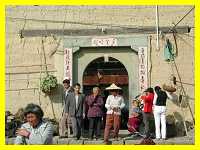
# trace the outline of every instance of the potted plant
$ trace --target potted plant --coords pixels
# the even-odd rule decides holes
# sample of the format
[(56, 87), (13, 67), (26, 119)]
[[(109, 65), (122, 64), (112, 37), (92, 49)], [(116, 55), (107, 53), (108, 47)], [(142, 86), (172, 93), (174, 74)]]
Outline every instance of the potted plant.
[(41, 81), (41, 89), (43, 93), (44, 91), (44, 93), (49, 95), (50, 94), (51, 94), (53, 90), (57, 87), (58, 83), (57, 85), (57, 78), (53, 75), (51, 75), (47, 74)]

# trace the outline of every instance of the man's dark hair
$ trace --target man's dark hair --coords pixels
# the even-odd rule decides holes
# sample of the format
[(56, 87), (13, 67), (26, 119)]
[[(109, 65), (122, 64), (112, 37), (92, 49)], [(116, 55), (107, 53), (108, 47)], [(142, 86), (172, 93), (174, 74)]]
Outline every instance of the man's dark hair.
[(32, 103), (31, 103), (27, 105), (24, 110), (24, 114), (25, 118), (28, 114), (32, 113), (35, 114), (38, 119), (41, 120), (42, 120), (43, 115), (44, 115), (43, 111), (40, 106)]
[(162, 89), (158, 86), (155, 86), (154, 89), (157, 93), (158, 92)]
[(154, 91), (152, 87), (148, 87), (150, 88), (147, 88), (144, 92), (154, 93)]
[(64, 80), (63, 81), (63, 85), (65, 83), (70, 84), (70, 80), (66, 79)]
[(73, 87), (77, 86), (81, 87), (82, 86), (78, 83), (77, 83), (73, 85), (75, 86)]

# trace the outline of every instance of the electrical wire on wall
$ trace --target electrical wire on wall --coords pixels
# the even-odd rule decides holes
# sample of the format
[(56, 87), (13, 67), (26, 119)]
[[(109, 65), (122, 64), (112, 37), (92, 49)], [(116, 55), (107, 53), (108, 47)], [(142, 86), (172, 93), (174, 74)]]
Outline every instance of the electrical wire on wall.
[[(173, 69), (174, 67), (177, 74), (179, 80), (180, 86), (180, 92), (183, 93), (183, 94), (186, 99), (187, 95), (185, 89), (183, 85), (182, 81), (177, 65), (175, 61), (175, 59), (170, 59), (170, 61), (172, 72), (173, 77), (174, 75), (174, 69)], [(188, 15), (193, 11), (194, 7), (192, 7), (176, 24), (174, 24), (174, 26), (170, 28), (168, 32), (166, 34), (172, 31), (173, 35), (173, 39), (175, 44), (175, 49), (177, 55), (178, 52), (178, 47), (176, 37), (176, 33), (174, 31), (180, 22), (182, 22), (187, 15)], [(182, 106), (183, 101), (182, 100), (179, 104), (182, 114), (184, 127), (185, 129), (186, 134), (187, 136), (188, 132), (185, 120), (185, 112), (182, 107)], [(187, 104), (187, 105), (189, 109), (189, 111), (191, 115), (193, 125), (194, 127), (195, 122), (193, 113), (192, 112), (191, 106), (190, 105), (188, 101)], [(167, 40), (166, 36), (165, 35), (163, 39)], [(172, 52), (171, 55), (173, 55)]]
[(159, 43), (159, 18), (158, 5), (156, 5), (156, 49), (158, 52), (160, 48)]
[(152, 82), (151, 84), (152, 72), (152, 67), (153, 69), (152, 62), (152, 36), (149, 36), (149, 66), (150, 66), (148, 71), (149, 77), (149, 84), (150, 88), (151, 86)]

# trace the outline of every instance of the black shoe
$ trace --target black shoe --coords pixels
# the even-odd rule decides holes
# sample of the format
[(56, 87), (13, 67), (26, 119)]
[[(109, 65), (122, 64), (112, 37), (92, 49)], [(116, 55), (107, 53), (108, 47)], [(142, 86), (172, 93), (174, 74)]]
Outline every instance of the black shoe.
[(77, 137), (76, 136), (72, 136), (71, 139), (77, 139)]
[(59, 136), (60, 140), (62, 138), (69, 138), (66, 136)]
[(100, 140), (100, 136), (96, 136), (95, 138), (96, 140)]
[(80, 140), (80, 137), (77, 137), (76, 140)]

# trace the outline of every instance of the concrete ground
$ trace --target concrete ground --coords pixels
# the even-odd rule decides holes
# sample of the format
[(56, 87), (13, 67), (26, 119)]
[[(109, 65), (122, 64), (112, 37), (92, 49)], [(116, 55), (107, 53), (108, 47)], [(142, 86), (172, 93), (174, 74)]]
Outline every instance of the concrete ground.
[[(57, 136), (56, 135), (53, 139), (53, 144), (57, 145), (103, 145), (103, 136), (101, 139), (95, 140), (97, 139), (91, 140), (90, 140), (87, 138), (82, 138), (79, 140), (78, 140), (71, 138), (63, 138), (61, 139)], [(193, 145), (195, 141), (194, 140), (194, 135), (195, 137), (194, 130), (190, 130), (187, 136), (177, 137), (169, 138), (165, 140), (159, 140), (153, 139), (156, 144), (163, 145)], [(120, 137), (118, 141), (116, 141), (112, 138), (110, 138), (110, 145), (136, 145), (140, 143), (142, 139), (142, 137), (135, 137), (131, 139), (126, 139), (128, 136), (128, 132), (124, 130), (120, 130), (119, 137)], [(14, 142), (15, 138), (6, 138), (6, 144), (12, 145)]]

